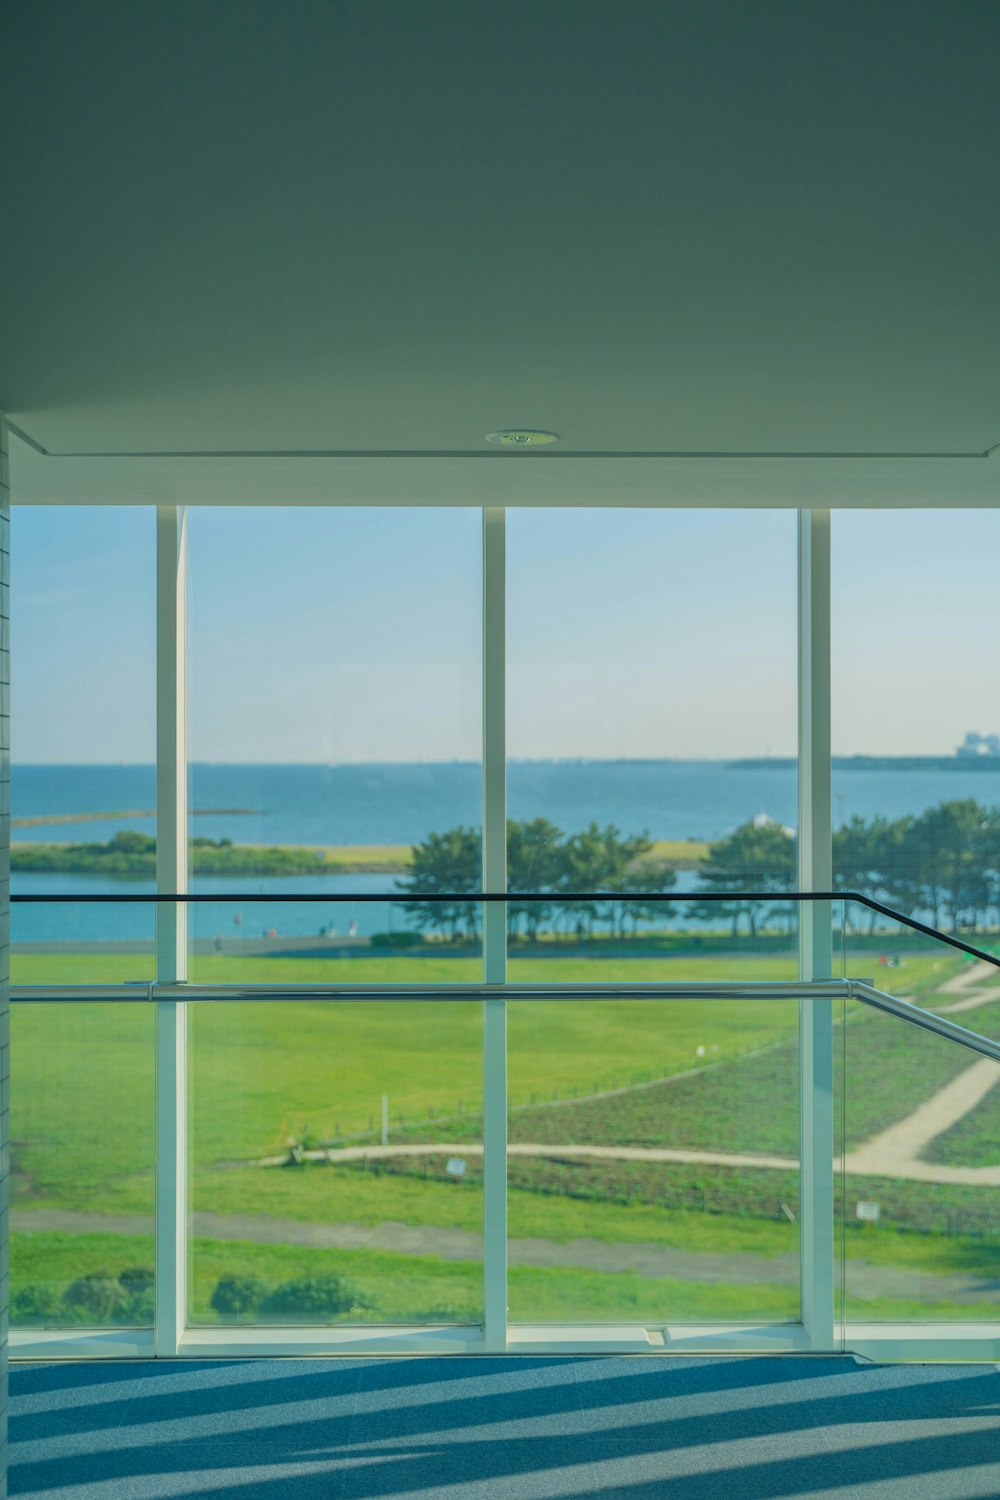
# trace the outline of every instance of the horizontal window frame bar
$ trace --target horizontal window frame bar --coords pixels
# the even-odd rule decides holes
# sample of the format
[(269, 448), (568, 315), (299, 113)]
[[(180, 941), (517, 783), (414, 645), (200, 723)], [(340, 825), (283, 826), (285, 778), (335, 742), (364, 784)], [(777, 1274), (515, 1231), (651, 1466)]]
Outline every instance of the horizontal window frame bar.
[(301, 985), (209, 986), (186, 982), (141, 982), (118, 985), (10, 986), (11, 1004), (61, 1004), (100, 1003), (155, 1004), (159, 1002), (216, 1003), (293, 1003), (305, 1001), (327, 1003), (469, 1003), (491, 999), (540, 1003), (723, 1001), (727, 1002), (855, 1000), (1000, 1063), (1000, 1044), (933, 1012), (882, 991), (861, 979), (732, 983), (693, 982), (617, 984), (562, 984), (472, 983), (378, 986)]
[[(847, 1355), (888, 1363), (939, 1360), (996, 1362), (1000, 1357), (1000, 1321), (960, 1322), (870, 1323), (838, 1319), (832, 1346), (826, 1350), (812, 1350), (801, 1324), (655, 1322), (647, 1324), (509, 1324), (505, 1354), (514, 1355), (566, 1354), (596, 1358), (612, 1353), (640, 1353), (666, 1359), (704, 1353), (756, 1356)], [(286, 1357), (381, 1357), (448, 1354), (487, 1355), (481, 1324), (427, 1325), (384, 1327), (363, 1325), (187, 1327), (181, 1337), (176, 1355), (155, 1357), (186, 1359)], [(37, 1329), (25, 1327), (10, 1331), (10, 1361), (74, 1360), (149, 1360), (155, 1356), (152, 1330)]]
[(488, 999), (541, 1002), (558, 1001), (799, 1000), (805, 997), (828, 1000), (853, 998), (854, 980), (815, 981), (735, 982), (603, 984), (555, 984), (551, 985), (468, 983), (360, 987), (356, 985), (282, 985), (218, 986), (150, 981), (115, 985), (12, 985), (11, 1003), (153, 1003), (163, 1001), (213, 1003), (322, 1001), (327, 1002), (469, 1002)]

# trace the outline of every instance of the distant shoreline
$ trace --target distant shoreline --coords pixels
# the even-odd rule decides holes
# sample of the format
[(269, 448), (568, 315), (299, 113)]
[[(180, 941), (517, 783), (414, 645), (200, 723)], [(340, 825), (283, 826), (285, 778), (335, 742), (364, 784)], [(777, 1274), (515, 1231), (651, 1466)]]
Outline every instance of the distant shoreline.
[[(856, 755), (852, 756), (833, 756), (831, 762), (834, 770), (889, 771), (953, 771), (1000, 772), (1000, 757), (976, 756), (965, 757), (951, 756), (887, 756)], [(793, 757), (755, 757), (724, 762), (727, 770), (795, 770), (797, 762)]]
[[(508, 757), (509, 767), (551, 769), (555, 768), (670, 767), (713, 767), (723, 769), (794, 769), (798, 761), (792, 756), (761, 755), (736, 757), (680, 756), (641, 757)], [(306, 770), (337, 773), (364, 770), (481, 770), (480, 761), (458, 761), (356, 762), (188, 762), (191, 771)], [(859, 753), (832, 756), (832, 764), (839, 769), (888, 769), (1000, 771), (1000, 756), (942, 754), (920, 755), (884, 755)], [(156, 773), (152, 762), (123, 766), (108, 762), (77, 763), (19, 762), (12, 767), (14, 777), (20, 771), (144, 771)], [(81, 813), (35, 818), (30, 821), (80, 821), (100, 818), (154, 816), (153, 809), (132, 809), (105, 813)], [(205, 808), (191, 808), (194, 814), (224, 813), (259, 814), (260, 809), (243, 807)]]

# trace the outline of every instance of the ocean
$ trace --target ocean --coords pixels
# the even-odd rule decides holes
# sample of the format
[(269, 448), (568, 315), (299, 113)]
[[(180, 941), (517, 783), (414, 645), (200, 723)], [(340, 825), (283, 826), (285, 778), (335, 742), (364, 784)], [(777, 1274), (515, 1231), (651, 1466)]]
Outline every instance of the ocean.
[[(274, 765), (193, 765), (190, 769), (191, 835), (262, 844), (411, 844), (436, 831), (480, 822), (481, 778), (477, 764)], [(546, 817), (568, 834), (594, 823), (613, 823), (625, 834), (646, 832), (654, 839), (716, 839), (761, 812), (791, 827), (797, 822), (797, 778), (793, 767), (732, 767), (724, 762), (617, 761), (514, 761), (508, 769), (508, 810), (510, 818)], [(14, 840), (104, 842), (124, 827), (154, 833), (153, 817), (18, 826), (19, 820), (77, 813), (115, 813), (154, 808), (155, 775), (153, 766), (13, 766), (11, 806)], [(957, 798), (974, 797), (986, 804), (1000, 803), (1000, 762), (995, 769), (833, 769), (835, 826), (855, 815), (900, 817)], [(341, 903), (320, 905), (199, 909), (194, 933), (206, 939), (267, 931), (307, 935), (334, 921), (341, 934), (354, 922), (362, 935), (401, 923), (389, 905)], [(152, 937), (152, 909), (68, 905), (64, 907), (15, 906), (11, 931), (15, 942)], [(349, 892), (391, 892), (394, 877), (381, 875), (256, 879), (200, 878), (194, 890), (256, 893), (288, 890), (334, 897)], [(14, 874), (11, 890), (26, 893), (139, 892), (148, 888), (140, 882), (113, 883), (99, 877)]]

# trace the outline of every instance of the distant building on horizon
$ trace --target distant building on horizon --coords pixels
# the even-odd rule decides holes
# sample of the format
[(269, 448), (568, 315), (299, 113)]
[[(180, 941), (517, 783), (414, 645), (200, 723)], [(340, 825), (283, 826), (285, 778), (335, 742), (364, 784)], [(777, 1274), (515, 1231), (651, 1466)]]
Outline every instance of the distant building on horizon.
[(966, 734), (962, 744), (956, 750), (956, 756), (961, 758), (1000, 757), (1000, 735), (993, 733), (985, 736), (969, 730)]

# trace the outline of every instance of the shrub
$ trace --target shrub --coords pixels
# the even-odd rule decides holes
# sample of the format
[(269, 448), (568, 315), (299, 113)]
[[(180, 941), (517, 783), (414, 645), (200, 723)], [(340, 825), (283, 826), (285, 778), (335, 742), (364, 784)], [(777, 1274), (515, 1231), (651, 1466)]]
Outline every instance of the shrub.
[(409, 948), (421, 945), (424, 941), (423, 933), (404, 931), (384, 932), (372, 933), (369, 940), (371, 948)]
[(276, 1317), (286, 1316), (301, 1319), (306, 1316), (322, 1321), (346, 1314), (369, 1314), (377, 1310), (374, 1303), (366, 1297), (354, 1282), (346, 1278), (328, 1275), (296, 1278), (277, 1286), (264, 1302), (261, 1309), (265, 1314)]
[(118, 1278), (108, 1271), (100, 1270), (76, 1279), (66, 1290), (63, 1301), (74, 1322), (98, 1325), (105, 1325), (122, 1321), (127, 1295)]
[(122, 1270), (119, 1275), (119, 1282), (127, 1294), (132, 1295), (152, 1289), (154, 1282), (154, 1272), (152, 1268), (144, 1266), (131, 1266)]
[(59, 1309), (60, 1300), (50, 1283), (39, 1283), (26, 1286), (19, 1289), (12, 1295), (10, 1307), (10, 1319), (12, 1326), (36, 1325), (50, 1323), (58, 1324), (60, 1320)]
[(222, 1317), (244, 1317), (258, 1310), (268, 1293), (268, 1284), (252, 1276), (233, 1275), (221, 1277), (211, 1297), (211, 1306)]
[(121, 1305), (121, 1323), (127, 1326), (152, 1326), (155, 1319), (155, 1300), (153, 1286), (147, 1287), (128, 1294)]

